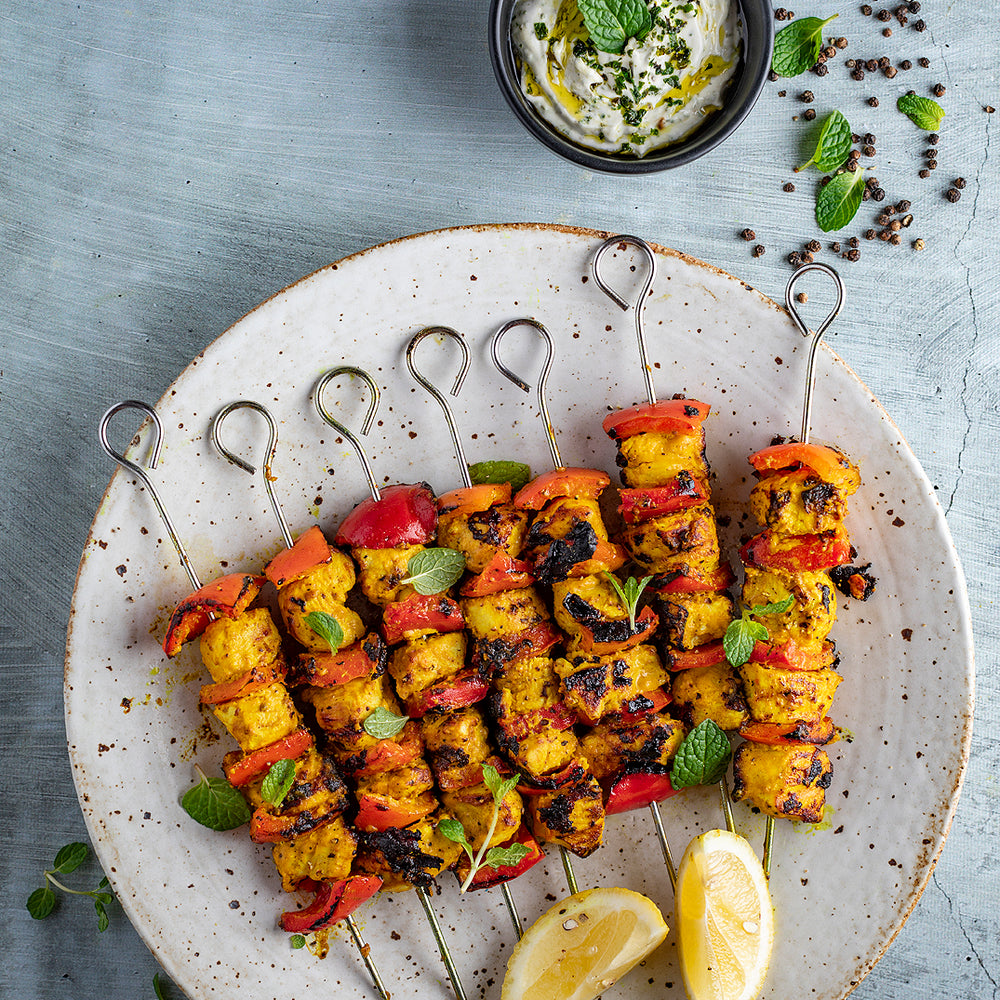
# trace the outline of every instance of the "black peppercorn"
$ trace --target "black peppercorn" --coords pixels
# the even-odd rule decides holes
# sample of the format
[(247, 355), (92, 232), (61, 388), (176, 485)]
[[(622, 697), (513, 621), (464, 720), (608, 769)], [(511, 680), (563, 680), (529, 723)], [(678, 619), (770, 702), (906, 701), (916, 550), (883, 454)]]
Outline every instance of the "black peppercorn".
[(851, 249), (844, 254), (847, 260), (851, 262), (857, 262), (860, 258), (861, 254), (859, 249)]
[(913, 27), (916, 31), (921, 32), (926, 31), (926, 26), (925, 22), (921, 19), (914, 22)]
[(890, 221), (890, 217), (888, 213), (884, 212), (878, 216), (876, 221), (880, 226), (884, 226), (888, 225)]
[(864, 70), (859, 67), (853, 70), (851, 74), (852, 79), (859, 82), (864, 80), (865, 76)]
[(885, 198), (885, 193), (884, 189), (880, 188), (875, 188), (872, 192), (872, 198), (877, 202), (882, 202)]
[(897, 71), (895, 67), (889, 66), (884, 69), (884, 74), (887, 78), (892, 79), (897, 75)]
[(946, 197), (949, 202), (954, 203), (958, 202), (961, 197), (961, 192), (955, 188), (950, 188), (946, 193)]
[(909, 59), (905, 59), (900, 62), (899, 66), (902, 70), (907, 71), (912, 68), (912, 63)]
[(930, 170), (926, 169), (922, 169), (918, 172), (918, 176), (923, 179), (929, 178), (930, 174)]
[(932, 148), (927, 149), (925, 154), (928, 160), (932, 160), (936, 159), (937, 155), (937, 151), (934, 147), (930, 147)]
[(882, 36), (888, 38), (892, 36), (892, 28), (887, 27), (882, 30)]
[(865, 63), (865, 67), (868, 71), (873, 73), (877, 71), (879, 67), (878, 59), (870, 59)]
[(824, 56), (828, 59), (835, 58), (837, 54), (837, 50), (835, 45), (830, 45), (825, 47), (822, 51)]
[(937, 166), (936, 160), (929, 159), (926, 164), (927, 169), (932, 170), (936, 170)]
[(848, 241), (848, 245), (853, 249), (857, 249), (860, 245), (859, 237), (851, 237)]
[(868, 4), (864, 4), (860, 6), (860, 10), (863, 15), (870, 16), (873, 10), (872, 6)]
[(840, 36), (835, 41), (836, 48), (841, 50), (846, 49), (848, 45), (848, 41), (846, 37)]
[(772, 70), (768, 72), (768, 80), (771, 82), (776, 82), (779, 78), (777, 73)]
[(911, 201), (903, 199), (896, 206), (896, 210), (901, 213), (906, 212), (910, 209), (911, 205)]
[(744, 240), (748, 242), (752, 241), (756, 238), (756, 234), (751, 228), (746, 228), (742, 231), (741, 235)]
[(930, 66), (930, 62), (929, 58), (925, 57), (920, 57), (918, 60), (918, 64), (923, 68), (927, 68)]
[(815, 99), (814, 95), (812, 91), (806, 90), (800, 96), (800, 100), (804, 103), (812, 103)]
[(864, 235), (866, 240), (875, 240), (877, 235), (875, 229), (867, 229)]
[(808, 121), (813, 121), (816, 117), (816, 111), (812, 108), (808, 108), (803, 114), (803, 118)]
[(868, 157), (872, 157), (876, 155), (876, 149), (873, 145), (867, 144), (862, 148), (863, 154)]
[(900, 245), (902, 241), (902, 236), (898, 233), (892, 233), (890, 236), (889, 241), (891, 245)]
[(787, 182), (783, 185), (782, 190), (786, 192), (795, 192), (795, 185), (791, 182)]
[(829, 70), (827, 66), (823, 63), (819, 63), (812, 68), (813, 72), (818, 76), (824, 76), (828, 74)]
[(877, 19), (882, 22), (889, 21), (892, 15), (888, 9), (881, 9), (876, 15)]
[(902, 220), (899, 219), (895, 219), (890, 222), (889, 227), (890, 232), (898, 232), (902, 227)]
[(774, 12), (774, 16), (776, 20), (786, 20), (788, 12), (785, 8), (779, 6)]
[(763, 255), (766, 251), (763, 245), (758, 244), (754, 246), (752, 253), (753, 257), (757, 258)]
[(958, 177), (953, 182), (953, 186), (958, 189), (963, 190), (967, 185), (967, 181), (962, 177)]
[(940, 137), (938, 133), (933, 133), (928, 136), (928, 141), (930, 145), (935, 146), (939, 143)]
[(809, 252), (805, 252), (800, 255), (800, 262), (803, 264), (808, 264), (813, 262), (814, 260), (813, 254)]
[(874, 108), (879, 106), (879, 102), (877, 97), (873, 96), (868, 98), (867, 102), (869, 106)]
[(819, 252), (822, 248), (820, 242), (814, 239), (808, 242), (805, 247), (808, 252), (815, 253)]
[(789, 253), (787, 259), (790, 264), (794, 266), (799, 266), (801, 263), (801, 256), (799, 252), (795, 251)]
[(841, 250), (841, 246), (840, 242), (836, 241), (831, 244), (830, 249), (835, 253), (839, 253)]
[(946, 89), (943, 84), (937, 83), (931, 88), (931, 92), (937, 97), (940, 97), (944, 95), (946, 91)]
[(882, 229), (878, 234), (878, 239), (881, 241), (886, 242), (889, 240), (890, 234), (888, 230)]
[(917, 13), (920, 11), (921, 5), (917, 0), (912, 0), (907, 5), (909, 12), (913, 13)]
[(878, 66), (883, 69), (890, 65), (890, 60), (888, 56), (883, 56), (878, 59)]
[(871, 145), (875, 144), (878, 138), (872, 133), (870, 132), (865, 134), (864, 138), (864, 142)]

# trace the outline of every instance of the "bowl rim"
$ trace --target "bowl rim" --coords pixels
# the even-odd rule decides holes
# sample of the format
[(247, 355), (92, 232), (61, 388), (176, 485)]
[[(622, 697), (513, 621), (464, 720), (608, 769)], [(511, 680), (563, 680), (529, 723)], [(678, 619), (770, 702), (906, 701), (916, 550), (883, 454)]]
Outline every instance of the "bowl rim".
[(527, 131), (551, 151), (580, 166), (602, 172), (624, 175), (647, 174), (685, 165), (704, 155), (728, 138), (746, 119), (763, 90), (770, 68), (775, 33), (771, 0), (734, 0), (739, 9), (744, 51), (741, 57), (741, 68), (729, 87), (729, 97), (723, 110), (700, 126), (691, 136), (641, 158), (598, 152), (576, 144), (544, 121), (522, 95), (510, 29), (510, 22), (516, 0), (491, 0), (488, 37), (490, 57), (495, 77), (508, 106)]

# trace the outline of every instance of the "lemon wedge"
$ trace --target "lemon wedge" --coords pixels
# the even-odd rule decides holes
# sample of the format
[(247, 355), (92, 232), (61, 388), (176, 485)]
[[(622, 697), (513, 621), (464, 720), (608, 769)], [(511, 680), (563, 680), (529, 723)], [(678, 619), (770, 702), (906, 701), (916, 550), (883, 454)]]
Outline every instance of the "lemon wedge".
[(773, 943), (773, 912), (764, 872), (752, 846), (742, 837), (724, 830), (711, 830), (695, 838), (687, 848), (679, 868), (675, 902), (678, 955), (689, 1000), (755, 1000), (763, 988)]
[(652, 952), (666, 937), (668, 929), (659, 910), (651, 900), (636, 892), (621, 888), (596, 888), (578, 893), (556, 904), (531, 926), (516, 946), (509, 960), (502, 990), (502, 1000), (593, 1000)]

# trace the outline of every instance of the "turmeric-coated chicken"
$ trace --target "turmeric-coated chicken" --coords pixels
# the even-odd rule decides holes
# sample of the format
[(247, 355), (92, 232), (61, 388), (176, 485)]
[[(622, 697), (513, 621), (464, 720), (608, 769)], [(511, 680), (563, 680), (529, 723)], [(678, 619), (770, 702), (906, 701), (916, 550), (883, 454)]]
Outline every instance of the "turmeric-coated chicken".
[(678, 671), (674, 676), (672, 685), (673, 707), (692, 729), (709, 718), (724, 730), (731, 731), (739, 729), (749, 716), (741, 678), (736, 670), (723, 660), (718, 663), (702, 667)]
[(701, 504), (675, 512), (664, 514), (636, 524), (627, 525), (621, 539), (635, 562), (648, 572), (659, 574), (676, 573), (692, 577), (704, 577), (715, 571), (720, 563), (720, 552), (713, 510), (709, 504)]
[(687, 472), (698, 482), (707, 487), (707, 463), (705, 457), (705, 439), (704, 432), (699, 426), (697, 430), (669, 432), (647, 432), (635, 434), (617, 441), (618, 450), (617, 463), (621, 469), (621, 482), (631, 488), (655, 487), (667, 482), (679, 473)]
[(822, 748), (808, 745), (774, 746), (763, 743), (744, 742), (734, 754), (734, 801), (745, 800), (767, 815), (815, 824), (822, 821), (825, 803), (825, 791), (831, 783), (832, 768), (828, 755)]

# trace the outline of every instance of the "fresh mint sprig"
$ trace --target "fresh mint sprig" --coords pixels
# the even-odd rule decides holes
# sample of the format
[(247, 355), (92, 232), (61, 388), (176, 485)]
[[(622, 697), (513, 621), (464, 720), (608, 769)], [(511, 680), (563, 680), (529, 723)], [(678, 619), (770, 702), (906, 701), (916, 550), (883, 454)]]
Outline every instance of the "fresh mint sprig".
[(331, 653), (336, 653), (344, 639), (343, 629), (338, 620), (332, 615), (326, 612), (315, 611), (305, 615), (305, 623), (312, 631), (329, 645)]
[(98, 931), (103, 932), (110, 925), (106, 907), (114, 901), (114, 895), (109, 889), (109, 882), (106, 876), (102, 878), (96, 889), (92, 890), (71, 889), (55, 876), (73, 873), (88, 857), (90, 850), (87, 844), (80, 842), (74, 842), (63, 846), (57, 853), (52, 868), (44, 871), (45, 884), (30, 894), (26, 903), (26, 907), (33, 918), (40, 920), (49, 916), (55, 908), (57, 901), (57, 896), (52, 886), (69, 895), (85, 896), (93, 899), (98, 921)]
[(629, 577), (623, 584), (611, 573), (604, 571), (605, 575), (618, 596), (629, 617), (630, 632), (634, 632), (636, 627), (636, 612), (639, 599), (643, 591), (652, 579), (652, 575), (646, 576), (639, 580), (634, 577)]
[(507, 847), (497, 846), (486, 849), (496, 829), (502, 803), (520, 779), (520, 773), (506, 779), (501, 779), (496, 768), (488, 764), (483, 764), (483, 779), (494, 799), (494, 808), (489, 826), (480, 849), (474, 853), (463, 825), (459, 820), (452, 818), (442, 820), (436, 828), (443, 836), (461, 846), (471, 861), (470, 871), (460, 888), (460, 892), (466, 892), (478, 871), (483, 867), (498, 867), (518, 864), (530, 851), (525, 845), (516, 842)]
[(721, 780), (727, 769), (731, 755), (731, 746), (725, 733), (712, 719), (706, 719), (688, 733), (674, 757), (670, 774), (671, 785), (676, 789), (704, 784), (714, 784)]
[(399, 716), (383, 706), (379, 706), (363, 720), (362, 725), (367, 734), (377, 739), (391, 739), (401, 731), (409, 720), (409, 716)]
[(407, 577), (401, 581), (401, 585), (409, 584), (420, 594), (426, 596), (441, 593), (453, 585), (461, 576), (464, 571), (466, 563), (465, 556), (457, 550), (444, 547), (430, 547), (422, 550), (414, 555), (407, 563)]
[(824, 26), (839, 15), (835, 14), (828, 18), (806, 17), (795, 20), (775, 34), (772, 61), (772, 70), (778, 75), (784, 77), (798, 76), (816, 64), (822, 47)]
[(195, 769), (200, 781), (185, 793), (181, 800), (181, 806), (196, 822), (210, 829), (221, 832), (237, 828), (249, 822), (251, 815), (250, 809), (241, 793), (223, 778), (209, 777), (196, 764)]
[(295, 778), (295, 765), (293, 760), (285, 759), (278, 761), (271, 765), (262, 783), (261, 790), (262, 798), (276, 808), (280, 807), (292, 786)]
[(862, 202), (865, 184), (864, 170), (859, 169), (836, 174), (817, 191), (815, 214), (817, 223), (824, 232), (842, 229), (850, 223), (856, 214)]
[(907, 94), (899, 97), (897, 101), (897, 109), (908, 117), (918, 128), (928, 131), (937, 131), (945, 114), (944, 109), (934, 100), (914, 94)]
[(493, 460), (476, 463), (469, 465), (470, 481), (474, 485), (510, 483), (512, 492), (516, 493), (531, 480), (531, 470), (527, 464), (511, 460)]
[(621, 53), (629, 39), (633, 37), (641, 41), (652, 28), (652, 21), (649, 8), (645, 0), (578, 0), (578, 7), (583, 17), (584, 23), (596, 48), (601, 51), (613, 54)]
[(791, 607), (794, 598), (790, 595), (781, 601), (742, 609), (741, 617), (730, 622), (723, 639), (723, 646), (726, 658), (733, 667), (740, 667), (748, 661), (757, 641), (768, 641), (768, 629), (761, 623), (755, 620), (757, 616), (783, 613)]
[(819, 133), (816, 148), (811, 158), (804, 165), (794, 168), (797, 173), (813, 165), (825, 173), (831, 173), (841, 167), (849, 155), (852, 144), (852, 134), (850, 126), (845, 117), (840, 111), (834, 109), (825, 120)]

